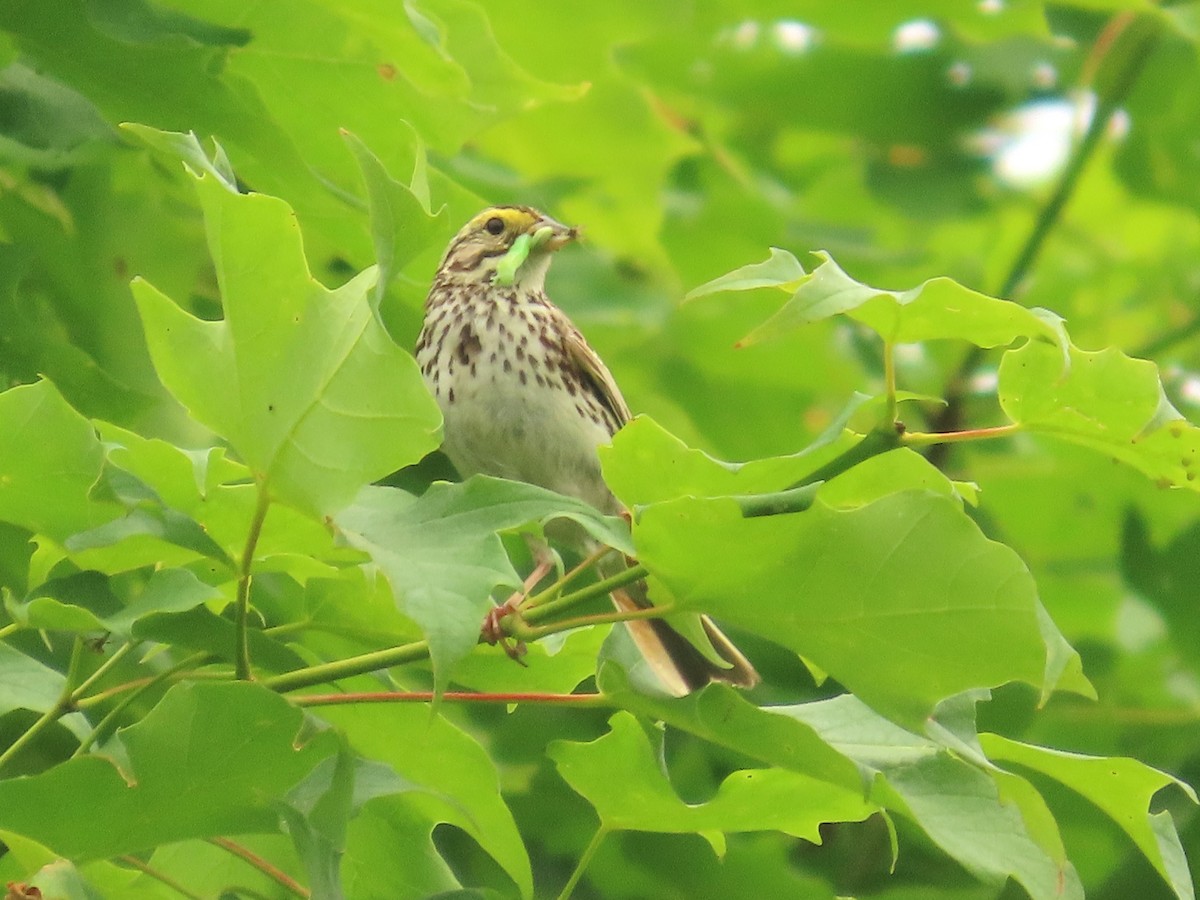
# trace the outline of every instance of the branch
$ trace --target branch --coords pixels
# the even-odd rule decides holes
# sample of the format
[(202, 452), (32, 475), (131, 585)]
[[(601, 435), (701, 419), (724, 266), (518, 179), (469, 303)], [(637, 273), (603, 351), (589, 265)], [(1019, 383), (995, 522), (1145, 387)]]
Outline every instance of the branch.
[(311, 895), (310, 891), (265, 859), (231, 840), (222, 837), (208, 838), (208, 842), (240, 858), (296, 896), (308, 899)]

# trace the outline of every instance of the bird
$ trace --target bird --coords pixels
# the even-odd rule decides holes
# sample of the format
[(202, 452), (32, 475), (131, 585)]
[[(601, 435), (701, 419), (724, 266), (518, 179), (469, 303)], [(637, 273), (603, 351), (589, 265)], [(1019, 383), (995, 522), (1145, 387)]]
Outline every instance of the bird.
[[(483, 474), (532, 484), (584, 501), (607, 515), (628, 515), (602, 478), (598, 452), (632, 416), (612, 374), (567, 315), (547, 298), (545, 278), (556, 251), (576, 240), (580, 232), (527, 205), (489, 207), (471, 218), (448, 243), (428, 293), (415, 353), (425, 383), (444, 416), (444, 453), (462, 476)], [(714, 680), (749, 688), (761, 680), (753, 665), (707, 616), (701, 616), (703, 629), (724, 665), (711, 660), (661, 618), (624, 621), (634, 642), (667, 693), (682, 697)], [(612, 592), (617, 610), (629, 612), (651, 606), (644, 580)], [(493, 642), (499, 637), (498, 620), (515, 609), (521, 595), (494, 609), (482, 633)], [(536, 571), (526, 583), (526, 591), (550, 570), (549, 553), (534, 549)], [(586, 555), (600, 546), (577, 526), (568, 541)], [(632, 561), (619, 557), (618, 571)]]

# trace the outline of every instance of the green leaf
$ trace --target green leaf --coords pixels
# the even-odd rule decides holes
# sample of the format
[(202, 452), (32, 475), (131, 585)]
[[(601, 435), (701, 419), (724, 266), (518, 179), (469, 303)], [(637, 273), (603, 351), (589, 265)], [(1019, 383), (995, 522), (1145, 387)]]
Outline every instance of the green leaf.
[(1200, 429), (1183, 418), (1165, 397), (1156, 366), (1152, 362), (1131, 358), (1114, 348), (1092, 353), (1069, 347), (1070, 367), (1063, 372), (1059, 354), (1044, 344), (1032, 343), (1004, 354), (1000, 367), (999, 397), (1001, 405), (1010, 418), (1028, 430), (1089, 447), (1136, 468), (1163, 486), (1200, 490)]
[[(483, 106), (504, 109), (534, 106), (553, 101), (562, 102), (578, 99), (588, 91), (588, 84), (570, 85), (552, 84), (533, 77), (518, 61), (509, 56), (495, 38), (485, 5), (468, 0), (425, 0), (413, 5), (413, 10), (437, 27), (436, 46), (463, 67), (472, 83), (475, 101)], [(434, 44), (433, 32), (426, 32), (425, 38)]]
[(191, 512), (198, 501), (205, 499), (216, 485), (234, 482), (248, 482), (252, 476), (248, 469), (228, 457), (224, 446), (206, 446), (194, 451), (159, 438), (149, 438), (106, 421), (94, 421), (96, 428), (105, 444), (108, 462), (132, 475), (151, 489), (164, 504)]
[[(879, 810), (876, 806), (864, 800), (860, 792), (838, 787), (805, 775), (781, 769), (740, 770), (728, 776), (709, 802), (688, 805), (678, 797), (662, 769), (655, 749), (632, 715), (620, 711), (609, 720), (610, 732), (590, 743), (555, 742), (547, 748), (547, 754), (555, 763), (560, 775), (593, 805), (605, 830), (628, 830), (701, 834), (719, 855), (724, 853), (726, 832), (774, 830), (820, 844), (820, 824), (827, 822), (861, 821)], [(621, 791), (612, 790), (613, 783), (621, 784)]]
[(824, 250), (813, 253), (823, 262), (808, 275), (797, 275), (803, 270), (794, 258), (787, 262), (782, 251), (772, 250), (772, 257), (764, 263), (745, 267), (694, 290), (689, 297), (716, 292), (774, 286), (792, 292), (792, 296), (778, 312), (740, 341), (744, 345), (777, 338), (817, 321), (843, 314), (871, 328), (889, 343), (947, 339), (965, 340), (983, 348), (1007, 345), (1020, 337), (1043, 338), (1057, 344), (1061, 342), (1059, 318), (1043, 310), (1031, 310), (1012, 302), (993, 298), (967, 288), (948, 278), (933, 278), (908, 291), (898, 292), (872, 288), (849, 277)]
[(455, 666), (453, 677), (455, 683), (478, 691), (518, 693), (570, 693), (596, 672), (598, 660), (609, 636), (615, 632), (604, 626), (589, 626), (545, 637), (528, 645), (521, 665), (516, 665), (501, 647), (479, 646)]
[[(648, 416), (638, 416), (615, 435), (610, 446), (601, 448), (600, 453), (605, 480), (616, 495), (630, 508), (685, 496), (722, 496), (751, 494), (782, 490), (816, 469), (818, 453), (803, 453), (739, 463), (724, 462), (698, 449), (690, 448)], [(849, 441), (838, 441), (839, 448)]]
[(552, 184), (563, 181), (581, 183), (553, 209), (560, 221), (587, 223), (588, 234), (612, 252), (655, 262), (663, 261), (659, 240), (664, 215), (662, 206), (639, 201), (660, 189), (670, 170), (680, 160), (698, 149), (695, 141), (671, 123), (637, 85), (624, 78), (603, 78), (589, 84), (585, 94), (572, 103), (550, 104), (487, 131), (488, 156), (524, 172), (527, 178)]
[(57, 900), (104, 900), (103, 895), (89, 885), (77, 868), (66, 860), (58, 860), (40, 869), (31, 880), (31, 884), (41, 890), (41, 896), (53, 898)]
[[(171, 613), (152, 613), (141, 616), (131, 627), (132, 637), (136, 640), (151, 640), (194, 651), (204, 651), (218, 659), (233, 662), (236, 645), (235, 627), (231, 618), (219, 616), (203, 606), (196, 606), (183, 612)], [(310, 662), (280, 640), (257, 629), (251, 628), (248, 633), (251, 654), (256, 664), (269, 671), (281, 672), (299, 668)]]
[[(375, 824), (375, 843), (386, 832), (379, 827), (386, 821), (417, 847), (419, 842), (430, 849), (418, 859), (396, 858), (396, 846), (388, 846), (377, 859), (376, 869), (361, 876), (366, 881), (381, 884), (399, 862), (416, 868), (430, 865), (433, 846), (429, 836), (438, 822), (448, 822), (464, 830), (501, 865), (525, 898), (532, 895), (533, 883), (529, 857), (513, 817), (501, 795), (495, 762), (475, 739), (442, 716), (431, 717), (427, 706), (411, 704), (323, 706), (317, 714), (343, 731), (356, 751), (389, 766), (404, 782), (420, 789), (369, 805), (351, 826), (347, 855), (355, 857), (355, 868), (373, 857), (364, 841), (371, 841), (370, 824)], [(378, 895), (392, 896), (392, 888)], [(426, 895), (412, 893), (404, 895), (422, 897)]]
[(865, 777), (877, 779), (869, 797), (916, 822), (939, 847), (985, 881), (998, 884), (1010, 876), (1022, 884), (1032, 897), (1084, 897), (1074, 866), (1064, 857), (1062, 841), (1043, 800), (1029, 784), (1007, 776), (996, 779), (937, 744), (888, 722), (850, 695), (782, 708), (777, 711), (807, 724), (835, 748), (857, 762)]
[(145, 125), (127, 122), (120, 125), (123, 130), (135, 136), (151, 147), (172, 158), (181, 160), (194, 174), (209, 174), (231, 191), (238, 192), (237, 180), (221, 145), (214, 141), (214, 150), (211, 156), (203, 147), (195, 133), (191, 131), (184, 133), (164, 131)]
[(824, 503), (833, 508), (851, 508), (861, 506), (885, 496), (903, 491), (923, 491), (948, 497), (961, 499), (955, 484), (921, 455), (907, 448), (899, 448), (867, 459), (822, 486), (819, 496)]
[(1010, 800), (988, 775), (946, 754), (940, 754), (888, 773), (888, 786), (897, 793), (900, 806), (924, 828), (937, 845), (980, 878), (997, 885), (1010, 877), (1022, 884), (1032, 897), (1083, 898), (1084, 894), (1075, 867), (1059, 855), (1062, 845), (1056, 834), (1053, 847), (1040, 846), (1034, 836), (1045, 822), (1043, 803), (1033, 826), (1025, 819), (1026, 809)]
[(249, 683), (231, 684), (187, 684), (174, 686), (143, 720), (118, 733), (125, 755), (120, 767), (99, 755), (72, 759), (36, 776), (0, 782), (0, 827), (25, 836), (74, 861), (97, 859), (138, 852), (172, 841), (229, 834), (275, 832), (278, 828), (277, 803), (333, 751), (332, 742), (319, 736), (298, 743), (303, 715), (279, 696)]
[(448, 230), (448, 213), (444, 206), (435, 213), (431, 210), (426, 171), (425, 149), (419, 135), (409, 126), (414, 147), (415, 162), (411, 180), (408, 184), (393, 179), (377, 156), (354, 134), (345, 131), (343, 137), (357, 161), (367, 192), (371, 221), (372, 236), (379, 275), (373, 290), (373, 305), (378, 307), (380, 298), (397, 273)]
[(190, 42), (209, 45), (245, 46), (254, 36), (244, 28), (224, 28), (182, 13), (156, 6), (142, 0), (118, 0), (98, 7), (90, 7), (92, 22), (104, 33), (131, 44), (155, 42), (184, 37)]
[(14, 620), (33, 628), (82, 632), (109, 632), (129, 639), (138, 621), (153, 614), (183, 612), (205, 603), (224, 599), (223, 594), (215, 588), (202, 582), (189, 570), (182, 568), (167, 568), (154, 571), (134, 601), (113, 615), (101, 615), (82, 606), (70, 604), (44, 592), (48, 585), (32, 593), (28, 601), (6, 605)]
[(712, 684), (683, 698), (671, 698), (632, 690), (628, 673), (614, 664), (606, 663), (598, 673), (598, 683), (602, 691), (623, 708), (680, 729), (708, 741), (734, 750), (746, 756), (819, 779), (837, 787), (865, 792), (868, 782), (847, 756), (831, 747), (811, 726), (786, 714), (786, 707), (759, 707), (748, 700), (742, 692), (721, 684)]
[(1170, 812), (1150, 813), (1151, 799), (1163, 788), (1174, 786), (1180, 788), (1193, 803), (1197, 802), (1195, 791), (1182, 781), (1133, 759), (1126, 758), (1087, 756), (1019, 742), (994, 734), (984, 734), (979, 737), (988, 756), (998, 763), (1013, 763), (1049, 776), (1082, 795), (1094, 804), (1126, 833), (1181, 900), (1193, 900), (1195, 893), (1186, 858)]
[(119, 897), (123, 900), (172, 900), (165, 885), (152, 886), (146, 884), (143, 874), (133, 868), (124, 868), (109, 862), (94, 862), (77, 867), (46, 848), (11, 832), (0, 832), (0, 837), (7, 850), (3, 861), (6, 865), (6, 871), (0, 871), (0, 882), (15, 881), (39, 887), (45, 898), (66, 898), (79, 896), (108, 898)]
[(132, 510), (124, 517), (73, 535), (63, 545), (79, 566), (115, 573), (153, 564), (166, 565), (180, 565), (199, 557), (208, 557), (232, 571), (235, 562), (207, 533), (200, 524), (178, 511), (158, 506), (143, 506)]
[(21, 114), (13, 116), (0, 129), (0, 157), (12, 163), (33, 166), (45, 170), (59, 169), (96, 160), (103, 145), (114, 143), (115, 133), (85, 97), (26, 65), (15, 62), (0, 68), (0, 89), (14, 108), (21, 108)]
[[(815, 663), (880, 712), (918, 728), (941, 700), (967, 690), (1020, 680), (1051, 690), (1058, 677), (1060, 647), (1043, 637), (1044, 617), (1029, 570), (1009, 547), (987, 540), (954, 499), (921, 491), (905, 491), (850, 509), (835, 509), (819, 501), (806, 512), (744, 519), (738, 506), (728, 499), (681, 499), (647, 507), (634, 529), (639, 558), (667, 585), (681, 607), (704, 612), (783, 645)], [(1085, 691), (1085, 683), (1075, 667), (1063, 687)]]
[(807, 279), (808, 274), (793, 254), (771, 246), (768, 259), (760, 263), (748, 264), (693, 289), (686, 295), (685, 300), (691, 300), (704, 296), (729, 291), (739, 291), (773, 287), (790, 292), (794, 291)]
[(757, 494), (779, 491), (805, 480), (824, 465), (862, 441), (863, 435), (846, 429), (846, 423), (869, 404), (872, 398), (858, 394), (823, 433), (801, 451), (793, 454), (740, 462), (727, 462), (688, 446), (648, 416), (638, 416), (616, 434), (609, 446), (599, 448), (606, 483), (628, 508), (632, 508), (685, 496), (707, 497)]
[(418, 623), (428, 639), (437, 683), (444, 687), (455, 664), (475, 648), (485, 613), (492, 607), (491, 592), (498, 587), (518, 588), (521, 583), (497, 534), (563, 517), (577, 523), (598, 539), (625, 552), (633, 552), (621, 520), (603, 516), (588, 504), (530, 485), (477, 475), (463, 484), (435, 483), (420, 499), (397, 489), (373, 487), (364, 490), (356, 504), (336, 516), (336, 523), (352, 545), (367, 552), (387, 576), (400, 611)]
[(50, 382), (44, 381), (15, 387), (0, 393), (0, 519), (61, 541), (68, 536), (112, 519), (117, 508), (91, 500), (89, 494), (101, 471), (104, 453), (91, 423), (69, 406)]
[(340, 873), (340, 861), (345, 848), (347, 825), (365, 802), (378, 797), (401, 792), (409, 788), (388, 767), (357, 758), (343, 746), (336, 755), (324, 760), (280, 802), (280, 814), (309, 875), (309, 888), (317, 897), (341, 900), (344, 896)]
[(410, 795), (402, 797), (386, 797), (368, 805), (349, 825), (346, 853), (342, 863), (342, 877), (353, 897), (385, 897), (397, 900), (426, 900), (459, 887), (460, 883), (447, 861), (440, 855), (431, 835), (431, 818), (424, 810), (406, 802)]
[[(4, 643), (0, 643), (0, 717), (16, 709), (25, 709), (42, 714), (56, 707), (63, 693), (66, 683), (66, 677)], [(81, 738), (89, 729), (81, 714), (73, 713), (58, 720)]]
[[(126, 510), (125, 516), (73, 535), (64, 542), (64, 546), (78, 566), (114, 573), (149, 565), (181, 565), (203, 557), (216, 561), (232, 572), (235, 567), (232, 557), (208, 532), (203, 525), (184, 512), (166, 505), (156, 491), (137, 476), (113, 462), (113, 457), (122, 455), (123, 448), (108, 445), (108, 458), (93, 492), (94, 499), (116, 499)], [(171, 485), (175, 493), (187, 493), (188, 508), (207, 512), (195, 483), (194, 462), (187, 459), (182, 451), (170, 447), (186, 478), (183, 492), (178, 491), (179, 484)], [(154, 445), (147, 441), (142, 446), (148, 448)], [(170, 446), (159, 442), (164, 449)]]
[[(1114, 161), (1115, 171), (1131, 190), (1169, 203), (1185, 205), (1193, 213), (1200, 204), (1200, 180), (1192, 169), (1185, 164), (1189, 135), (1193, 134), (1199, 121), (1196, 105), (1200, 97), (1200, 62), (1196, 54), (1197, 19), (1193, 4), (1181, 4), (1169, 12), (1163, 9), (1161, 16), (1140, 16), (1124, 30), (1115, 73), (1104, 71), (1104, 80), (1112, 83), (1114, 73), (1119, 79), (1122, 66), (1144, 62), (1145, 68), (1123, 106), (1144, 125), (1123, 142)], [(1153, 34), (1152, 18), (1160, 18), (1180, 29), (1187, 37)], [(1160, 37), (1153, 53), (1146, 54), (1139, 41)], [(1162, 90), (1167, 78), (1173, 88), (1169, 91)]]
[[(156, 871), (165, 873), (198, 895), (207, 898), (221, 898), (234, 884), (249, 898), (256, 895), (269, 896), (280, 889), (278, 881), (256, 867), (248, 866), (244, 860), (220, 846), (202, 839), (194, 839), (164, 845), (157, 848), (147, 861)], [(301, 881), (305, 870), (296, 857), (292, 841), (280, 834), (242, 835), (234, 838), (236, 844), (297, 881)], [(146, 876), (141, 876), (140, 887), (156, 883)], [(179, 894), (173, 891), (160, 900), (178, 900)], [(86, 865), (89, 873), (95, 864)], [(125, 895), (114, 892), (118, 898)]]
[(988, 774), (955, 755), (938, 742), (894, 725), (851, 695), (811, 703), (757, 708), (740, 692), (718, 684), (681, 699), (648, 696), (631, 690), (625, 673), (613, 665), (605, 665), (599, 676), (600, 688), (622, 706), (758, 760), (864, 795), (867, 801), (912, 819), (943, 850), (991, 883), (1014, 876), (1036, 896), (1060, 896), (1055, 892), (1060, 885), (1067, 896), (1080, 896), (1077, 875), (1062, 853), (1062, 842), (1042, 800), (1027, 782), (992, 781)]
[(227, 318), (207, 323), (188, 314), (148, 283), (136, 279), (133, 286), (155, 365), (164, 383), (195, 417), (226, 438), (273, 495), (313, 513), (325, 515), (349, 503), (361, 486), (417, 459), (436, 446), (440, 414), (423, 385), (415, 360), (391, 341), (367, 301), (374, 274), (367, 270), (336, 291), (328, 291), (309, 275), (295, 218), (286, 203), (266, 195), (235, 195), (209, 176), (197, 180)]

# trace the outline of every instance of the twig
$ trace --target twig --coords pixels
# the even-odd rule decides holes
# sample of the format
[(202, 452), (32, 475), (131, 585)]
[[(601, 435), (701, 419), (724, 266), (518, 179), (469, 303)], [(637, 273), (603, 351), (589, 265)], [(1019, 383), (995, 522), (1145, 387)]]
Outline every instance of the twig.
[(644, 578), (649, 573), (645, 566), (637, 564), (615, 575), (551, 601), (546, 602), (522, 614), (523, 619), (529, 623), (537, 623), (594, 598), (604, 596), (616, 589)]
[(581, 574), (593, 566), (610, 553), (615, 552), (613, 548), (602, 545), (590, 554), (577, 565), (548, 587), (534, 595), (528, 597), (522, 607), (523, 612), (544, 604), (558, 595), (567, 584), (574, 580)]
[(427, 641), (420, 641), (299, 669), (259, 680), (261, 685), (276, 692), (283, 693), (372, 672), (427, 658), (431, 650)]
[(118, 857), (118, 861), (138, 870), (160, 882), (189, 900), (204, 900), (203, 896), (188, 889), (174, 879), (140, 859), (131, 855), (123, 855)]
[(883, 361), (886, 407), (886, 422), (895, 423), (897, 416), (897, 392), (894, 343), (886, 339), (883, 344)]
[(102, 678), (134, 648), (135, 644), (131, 642), (127, 642), (120, 647), (106, 660), (86, 679), (73, 691), (71, 699), (73, 704), (94, 685), (99, 682)]
[[(186, 658), (175, 665), (147, 679), (139, 679), (119, 702), (96, 725), (91, 732), (80, 744), (72, 755), (74, 757), (82, 756), (96, 743), (113, 730), (119, 717), (130, 704), (150, 688), (168, 679), (177, 673), (200, 664), (210, 656), (206, 653), (200, 653)], [(115, 688), (100, 694), (78, 700), (74, 704), (81, 708), (92, 705), (112, 695)], [(122, 689), (127, 686), (117, 686)]]
[(529, 627), (518, 620), (511, 628), (512, 636), (522, 640), (532, 641), (559, 632), (594, 625), (613, 624), (621, 622), (656, 618), (660, 618), (676, 611), (670, 603), (627, 611), (619, 611), (579, 617), (559, 621), (539, 627)]
[(235, 605), (235, 620), (236, 638), (235, 657), (236, 677), (240, 680), (249, 680), (251, 676), (251, 664), (249, 648), (248, 627), (249, 594), (254, 556), (257, 545), (270, 504), (270, 499), (265, 485), (260, 482), (257, 486), (256, 507), (247, 534), (246, 542), (240, 560)]
[(242, 859), (292, 893), (301, 898), (307, 898), (311, 897), (311, 892), (278, 868), (257, 854), (227, 838), (220, 837), (208, 838), (208, 842)]
[(558, 896), (557, 900), (568, 900), (581, 879), (583, 874), (600, 845), (608, 834), (608, 830), (602, 823), (585, 849), (569, 879)]

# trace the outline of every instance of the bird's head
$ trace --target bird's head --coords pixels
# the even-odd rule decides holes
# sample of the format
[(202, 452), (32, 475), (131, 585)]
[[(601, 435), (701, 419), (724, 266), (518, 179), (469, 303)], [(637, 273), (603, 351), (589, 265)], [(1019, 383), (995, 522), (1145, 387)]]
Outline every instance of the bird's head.
[(457, 234), (449, 245), (439, 268), (439, 277), (449, 281), (495, 284), (514, 284), (524, 289), (541, 290), (553, 252), (578, 237), (577, 229), (563, 224), (533, 208), (524, 206), (497, 206), (484, 210), (470, 220)]

